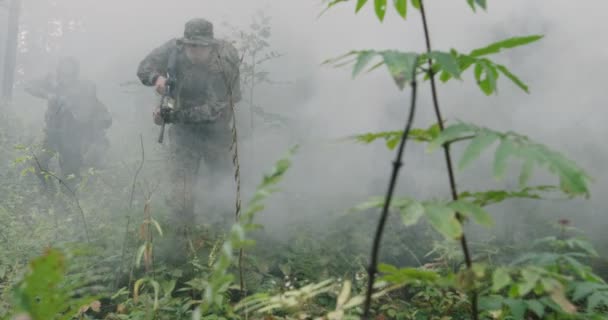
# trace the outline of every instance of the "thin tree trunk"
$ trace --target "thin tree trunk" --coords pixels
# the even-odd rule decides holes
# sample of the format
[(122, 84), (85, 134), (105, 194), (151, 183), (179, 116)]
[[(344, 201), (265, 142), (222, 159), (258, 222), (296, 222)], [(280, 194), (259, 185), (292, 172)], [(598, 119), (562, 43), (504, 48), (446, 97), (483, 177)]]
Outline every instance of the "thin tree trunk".
[(12, 0), (9, 5), (7, 33), (7, 37), (4, 60), (2, 88), (2, 98), (6, 101), (11, 101), (12, 97), (14, 82), (14, 78), (16, 66), (16, 59), (18, 39), (19, 23), (19, 18), (21, 6), (21, 0)]

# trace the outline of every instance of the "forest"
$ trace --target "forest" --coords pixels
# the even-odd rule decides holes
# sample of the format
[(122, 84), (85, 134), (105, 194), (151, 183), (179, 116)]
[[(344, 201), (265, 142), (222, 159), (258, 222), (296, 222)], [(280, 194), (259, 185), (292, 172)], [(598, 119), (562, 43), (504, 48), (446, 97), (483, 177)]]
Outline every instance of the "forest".
[[(573, 1), (421, 0), (249, 0), (101, 1), (85, 0), (0, 0), (0, 249), (0, 320), (298, 319), (453, 320), (608, 319), (608, 222), (607, 175), (608, 152), (602, 139), (608, 134), (602, 107), (608, 52), (599, 31), (608, 28), (605, 2), (595, 0), (576, 5)], [(179, 122), (155, 123), (153, 113), (170, 94), (159, 93), (158, 75), (148, 84), (142, 60), (171, 38), (189, 39), (187, 22), (196, 17), (213, 22), (213, 37), (234, 45), (238, 92), (228, 84), (222, 106), (234, 115), (226, 126), (225, 177), (210, 161), (218, 150), (204, 149), (189, 189), (174, 178), (173, 166), (188, 165), (182, 149), (177, 148)], [(49, 122), (60, 98), (35, 92), (31, 82), (53, 72), (65, 57), (75, 57), (86, 85), (76, 91), (93, 94), (108, 111), (107, 148), (87, 156), (75, 174), (65, 174), (76, 156), (61, 150), (48, 159), (42, 155), (53, 134)], [(176, 196), (192, 199), (193, 220), (174, 208)], [(65, 134), (68, 147), (97, 128), (90, 127)], [(193, 145), (205, 146), (216, 136), (209, 134)], [(169, 93), (174, 83), (167, 78), (161, 87)]]

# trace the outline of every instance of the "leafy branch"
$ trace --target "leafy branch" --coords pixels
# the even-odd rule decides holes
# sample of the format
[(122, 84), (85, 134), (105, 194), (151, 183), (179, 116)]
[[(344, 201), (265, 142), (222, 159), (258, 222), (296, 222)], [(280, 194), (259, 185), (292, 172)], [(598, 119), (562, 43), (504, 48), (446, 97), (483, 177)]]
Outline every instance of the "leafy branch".
[[(463, 229), (456, 215), (458, 211), (465, 218), (471, 218), (479, 224), (488, 227), (492, 227), (494, 222), (490, 214), (480, 206), (472, 202), (461, 200), (456, 200), (448, 202), (444, 201), (418, 201), (408, 198), (397, 198), (394, 202), (391, 208), (398, 210), (401, 215), (402, 221), (405, 226), (411, 226), (418, 223), (421, 218), (425, 217), (432, 226), (440, 233), (450, 240), (459, 239), (463, 234)], [(382, 207), (385, 201), (380, 197), (374, 198), (354, 208), (359, 211)]]
[(523, 165), (519, 177), (520, 186), (525, 187), (532, 173), (534, 166), (546, 166), (550, 172), (558, 176), (560, 180), (560, 187), (563, 192), (574, 196), (579, 195), (589, 196), (588, 182), (592, 179), (587, 173), (572, 161), (568, 159), (560, 153), (533, 141), (527, 137), (510, 131), (504, 133), (462, 122), (448, 127), (428, 145), (428, 149), (431, 151), (442, 145), (452, 142), (465, 136), (473, 136), (463, 153), (459, 162), (459, 168), (463, 169), (480, 156), (483, 151), (498, 141), (499, 144), (495, 152), (494, 165), (494, 175), (496, 179), (503, 179), (507, 166), (507, 160), (511, 157), (521, 158)]
[(270, 173), (265, 175), (261, 183), (257, 186), (256, 190), (245, 211), (237, 217), (237, 221), (232, 227), (228, 239), (223, 243), (221, 253), (211, 268), (211, 271), (207, 278), (204, 282), (205, 286), (204, 298), (202, 304), (202, 309), (206, 312), (211, 310), (215, 307), (222, 307), (224, 300), (224, 294), (230, 287), (234, 280), (234, 276), (227, 272), (234, 260), (233, 251), (241, 249), (255, 244), (255, 241), (246, 238), (246, 233), (259, 228), (260, 227), (252, 222), (256, 214), (264, 209), (263, 201), (270, 195), (278, 190), (274, 186), (279, 183), (291, 164), (290, 157), (297, 151), (297, 146), (291, 148), (286, 155), (276, 163), (273, 169)]
[[(532, 36), (511, 37), (471, 51), (467, 54), (460, 53), (454, 48), (447, 52), (430, 50), (425, 53), (420, 54), (421, 58), (416, 66), (416, 74), (421, 73), (427, 74), (423, 79), (428, 80), (431, 74), (439, 74), (439, 78), (443, 83), (453, 78), (461, 79), (461, 74), (473, 66), (473, 74), (480, 89), (487, 95), (497, 92), (497, 82), (501, 73), (522, 90), (529, 93), (529, 88), (523, 81), (505, 66), (489, 60), (486, 56), (498, 53), (505, 49), (509, 49), (525, 45), (542, 39), (542, 35), (530, 35)], [(389, 72), (399, 89), (403, 89), (406, 82), (411, 80), (409, 70), (404, 69), (411, 65), (407, 62), (416, 54), (394, 50), (354, 50), (340, 56), (326, 60), (322, 63), (338, 67), (353, 64), (352, 75), (353, 79), (362, 72), (370, 72), (383, 65), (387, 66)], [(431, 61), (429, 69), (422, 69), (422, 63), (425, 59)]]

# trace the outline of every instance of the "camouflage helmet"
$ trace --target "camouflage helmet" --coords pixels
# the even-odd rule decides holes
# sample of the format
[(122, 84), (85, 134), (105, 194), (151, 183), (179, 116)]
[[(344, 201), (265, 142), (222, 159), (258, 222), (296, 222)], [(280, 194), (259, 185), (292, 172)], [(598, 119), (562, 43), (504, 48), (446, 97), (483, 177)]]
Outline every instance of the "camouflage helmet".
[(213, 24), (207, 20), (202, 18), (194, 18), (185, 23), (185, 28), (183, 38), (181, 38), (177, 41), (181, 44), (188, 44), (206, 46), (211, 45), (216, 43), (218, 41), (214, 37), (213, 28)]

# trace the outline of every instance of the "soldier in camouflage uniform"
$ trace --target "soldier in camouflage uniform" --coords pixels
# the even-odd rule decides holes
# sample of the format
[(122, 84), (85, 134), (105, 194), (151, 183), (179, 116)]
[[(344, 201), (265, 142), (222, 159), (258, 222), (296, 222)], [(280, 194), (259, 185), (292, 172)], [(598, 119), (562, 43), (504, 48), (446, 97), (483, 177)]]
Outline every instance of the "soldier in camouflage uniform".
[(55, 182), (45, 178), (45, 171), (49, 170), (48, 165), (53, 156), (57, 154), (62, 179), (73, 191), (80, 179), (80, 170), (85, 166), (100, 166), (101, 158), (109, 146), (105, 133), (112, 123), (112, 118), (104, 104), (97, 98), (95, 85), (90, 81), (81, 79), (79, 73), (79, 61), (73, 57), (62, 58), (57, 67), (56, 73), (26, 83), (25, 90), (33, 96), (47, 100), (48, 107), (45, 116), (45, 122), (44, 137), (42, 143), (43, 150), (37, 153), (34, 166), (46, 192), (55, 193)]
[(158, 107), (153, 114), (155, 124), (169, 123), (168, 134), (171, 159), (171, 190), (167, 202), (173, 213), (171, 224), (179, 230), (185, 230), (194, 224), (194, 186), (202, 159), (213, 175), (206, 178), (218, 181), (230, 176), (232, 167), (230, 155), (231, 135), (230, 122), (233, 116), (232, 111), (233, 104), (241, 100), (239, 65), (240, 60), (236, 48), (226, 41), (214, 38), (213, 25), (205, 19), (197, 18), (186, 22), (183, 38), (170, 40), (148, 54), (140, 63), (137, 74), (142, 83), (147, 86), (155, 86), (157, 92), (163, 94), (165, 87), (169, 57), (173, 51), (176, 55), (176, 82), (172, 94), (175, 104), (171, 113), (161, 116)]

